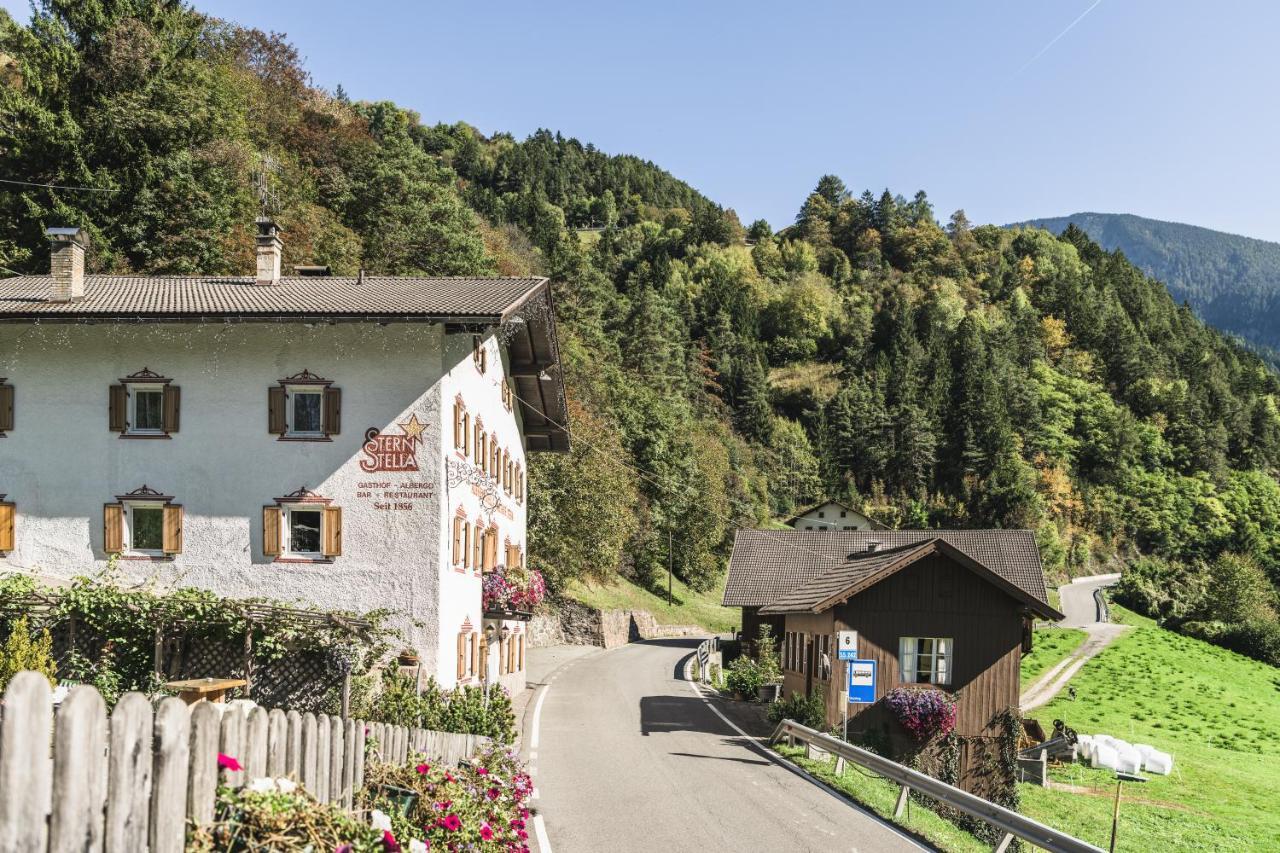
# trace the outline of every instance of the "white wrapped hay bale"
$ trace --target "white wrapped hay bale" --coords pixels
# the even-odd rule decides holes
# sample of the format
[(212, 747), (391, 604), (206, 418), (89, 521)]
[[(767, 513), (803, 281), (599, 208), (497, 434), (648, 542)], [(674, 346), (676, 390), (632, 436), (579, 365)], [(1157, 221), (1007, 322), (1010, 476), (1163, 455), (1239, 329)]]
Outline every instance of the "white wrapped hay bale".
[(1101, 742), (1097, 742), (1094, 746), (1091, 762), (1091, 766), (1096, 768), (1117, 769), (1119, 760), (1119, 753), (1114, 747), (1107, 743)]
[(1171, 773), (1173, 765), (1173, 757), (1169, 754), (1158, 750), (1152, 749), (1149, 754), (1143, 756), (1143, 766), (1149, 772), (1164, 775)]

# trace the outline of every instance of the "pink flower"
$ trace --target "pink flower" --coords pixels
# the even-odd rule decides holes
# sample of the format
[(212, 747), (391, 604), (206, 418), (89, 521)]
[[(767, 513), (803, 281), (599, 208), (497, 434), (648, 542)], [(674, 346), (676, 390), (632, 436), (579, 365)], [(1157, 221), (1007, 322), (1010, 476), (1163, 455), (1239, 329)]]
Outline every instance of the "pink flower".
[(446, 771), (445, 776), (446, 781), (451, 782), (456, 781), (454, 776), (448, 771)]
[(455, 814), (451, 812), (443, 821), (444, 828), (450, 831), (456, 831), (460, 829), (462, 825), (460, 818)]
[(383, 842), (384, 848), (387, 853), (398, 853), (402, 849), (390, 830), (384, 830), (383, 837)]
[(418, 774), (423, 775), (427, 774), (430, 770), (430, 765), (426, 763), (421, 763), (416, 766), (416, 770)]
[(511, 827), (515, 829), (520, 830), (524, 829), (526, 825), (522, 819), (513, 819), (511, 822)]
[(524, 830), (517, 830), (517, 837), (522, 841), (528, 840), (528, 833)]
[(217, 762), (220, 767), (229, 771), (241, 771), (243, 768), (236, 758), (218, 752), (217, 758)]
[(486, 795), (490, 801), (495, 800), (500, 796), (500, 791), (497, 787), (492, 787), (487, 790)]
[(491, 840), (494, 834), (488, 823), (483, 823), (480, 829), (481, 838), (486, 841)]
[(349, 843), (339, 845), (335, 850), (334, 853), (353, 853), (353, 846)]
[(476, 772), (482, 776), (488, 775), (489, 772), (487, 768), (479, 767)]

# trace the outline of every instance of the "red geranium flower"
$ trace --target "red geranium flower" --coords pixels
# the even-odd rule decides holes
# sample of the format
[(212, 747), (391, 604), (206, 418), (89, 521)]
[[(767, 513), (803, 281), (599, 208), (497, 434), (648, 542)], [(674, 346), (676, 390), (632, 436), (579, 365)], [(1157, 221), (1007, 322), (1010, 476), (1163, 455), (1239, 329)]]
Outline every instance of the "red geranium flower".
[(496, 800), (500, 795), (500, 790), (495, 787), (490, 787), (486, 793), (488, 799), (492, 800)]
[(479, 767), (476, 772), (480, 775), (485, 776), (483, 775), (488, 775), (489, 771), (483, 767)]
[(218, 752), (217, 759), (217, 763), (222, 768), (231, 771), (241, 771), (243, 768), (236, 758)]
[(490, 826), (486, 823), (481, 825), (480, 832), (481, 838), (486, 841), (491, 840), (494, 834)]
[(421, 775), (427, 774), (430, 770), (430, 765), (426, 763), (421, 763), (416, 766), (416, 771)]
[(384, 850), (388, 853), (399, 853), (402, 849), (390, 830), (384, 830), (383, 839)]
[(462, 824), (460, 819), (456, 814), (451, 813), (443, 820), (443, 827), (450, 831), (456, 831), (461, 828)]

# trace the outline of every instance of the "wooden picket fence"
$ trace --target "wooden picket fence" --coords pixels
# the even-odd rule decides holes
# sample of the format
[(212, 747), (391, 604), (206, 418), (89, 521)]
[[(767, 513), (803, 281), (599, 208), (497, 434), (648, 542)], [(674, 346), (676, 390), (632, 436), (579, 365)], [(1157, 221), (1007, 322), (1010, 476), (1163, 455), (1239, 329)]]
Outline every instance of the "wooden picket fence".
[[(219, 707), (203, 701), (191, 706), (172, 696), (153, 705), (143, 693), (125, 693), (109, 715), (100, 693), (90, 686), (74, 686), (54, 714), (48, 680), (34, 672), (15, 675), (5, 692), (0, 717), (0, 853), (99, 853), (169, 853), (183, 850), (188, 822), (201, 826), (213, 821), (218, 783), (239, 787), (258, 777), (291, 777), (320, 801), (352, 810), (363, 783), (367, 743), (375, 760), (402, 763), (417, 754), (452, 765), (473, 755), (489, 739), (479, 736), (440, 732), (292, 711)], [(234, 772), (219, 766), (218, 753), (236, 758), (243, 769)]]

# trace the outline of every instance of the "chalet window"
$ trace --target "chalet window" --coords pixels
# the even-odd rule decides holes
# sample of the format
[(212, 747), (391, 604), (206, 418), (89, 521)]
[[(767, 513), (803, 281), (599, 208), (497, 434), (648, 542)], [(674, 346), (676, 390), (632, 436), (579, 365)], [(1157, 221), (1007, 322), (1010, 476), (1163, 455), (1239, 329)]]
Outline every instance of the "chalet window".
[(15, 527), (16, 507), (14, 503), (4, 501), (5, 495), (0, 495), (0, 553), (6, 553), (15, 550)]
[(329, 440), (331, 436), (341, 433), (341, 389), (334, 387), (331, 381), (304, 370), (299, 373), (281, 380), (268, 390), (268, 410), (269, 432), (288, 440)]
[(276, 505), (263, 506), (263, 555), (289, 560), (326, 561), (342, 554), (342, 511), (340, 507), (332, 506), (328, 500), (308, 491), (304, 488), (278, 499)]
[(457, 679), (462, 680), (468, 679), (475, 675), (478, 669), (480, 649), (477, 635), (470, 625), (464, 623), (463, 629), (457, 634)]
[(481, 525), (478, 523), (474, 526), (471, 547), (472, 557), (471, 564), (474, 569), (479, 570), (483, 567), (484, 561), (484, 550), (483, 546), (486, 536)]
[(481, 337), (478, 335), (473, 336), (473, 360), (476, 367), (482, 375), (487, 369), (487, 350)]
[(180, 389), (168, 379), (148, 369), (144, 369), (120, 380), (120, 384), (110, 386), (108, 398), (109, 430), (121, 433), (121, 437), (164, 438), (178, 431), (179, 419)]
[(7, 384), (6, 378), (0, 378), (0, 437), (14, 430), (14, 386)]
[(502, 487), (509, 496), (512, 492), (512, 464), (508, 452), (504, 450), (502, 453)]
[(492, 572), (497, 565), (499, 532), (496, 525), (492, 525), (486, 531), (484, 537), (483, 557), (482, 568), (484, 572)]
[(478, 419), (476, 429), (477, 434), (474, 459), (475, 465), (483, 472), (487, 473), (487, 462), (488, 458), (487, 451), (488, 444), (487, 435), (480, 426)]
[(502, 401), (505, 408), (509, 411), (512, 409), (513, 401), (513, 394), (508, 380), (504, 378), (501, 384)]
[(455, 516), (453, 523), (453, 537), (452, 560), (454, 566), (460, 569), (467, 568), (471, 564), (470, 552), (471, 527), (464, 516)]
[(517, 463), (515, 467), (514, 476), (515, 496), (518, 503), (523, 503), (525, 491), (525, 484), (523, 472), (521, 465)]
[(117, 497), (117, 503), (104, 504), (104, 551), (129, 557), (155, 558), (175, 555), (182, 552), (184, 512), (182, 506), (171, 502), (174, 498), (144, 486), (134, 491)]
[(469, 434), (470, 418), (460, 398), (454, 402), (454, 448), (466, 456), (470, 446)]
[(899, 662), (901, 674), (900, 680), (907, 683), (925, 683), (941, 685), (949, 685), (951, 681), (953, 650), (953, 640), (949, 638), (929, 638), (901, 637), (900, 642)]

